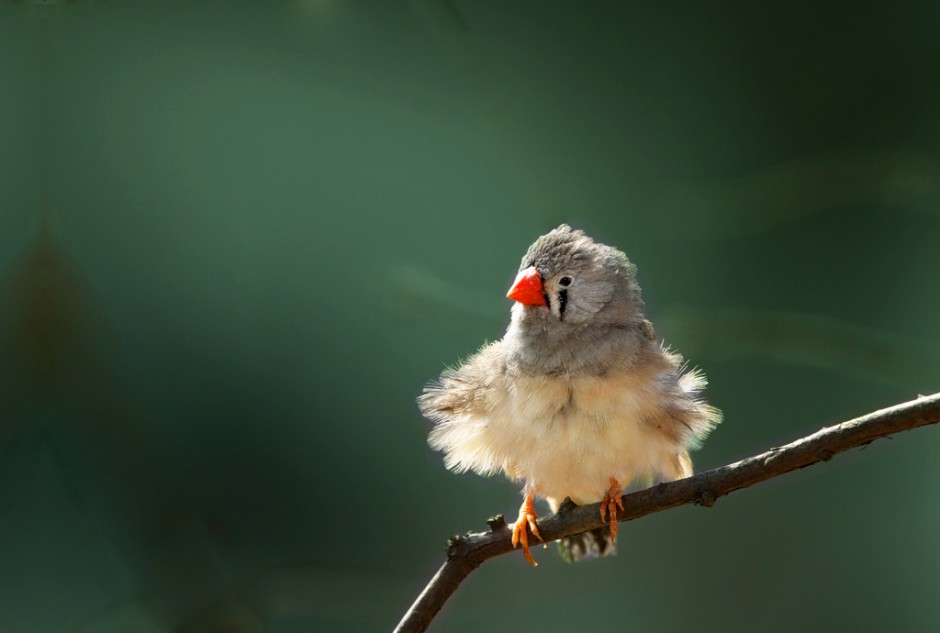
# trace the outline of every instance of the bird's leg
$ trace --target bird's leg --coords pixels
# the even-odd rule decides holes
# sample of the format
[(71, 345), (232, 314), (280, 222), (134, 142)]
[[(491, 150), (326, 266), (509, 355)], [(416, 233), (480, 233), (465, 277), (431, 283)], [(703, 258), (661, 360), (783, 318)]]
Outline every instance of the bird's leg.
[(538, 566), (531, 554), (528, 543), (528, 534), (527, 530), (530, 529), (533, 535), (541, 541), (543, 540), (539, 532), (536, 522), (537, 516), (533, 506), (534, 494), (527, 491), (525, 497), (524, 501), (520, 509), (518, 518), (513, 526), (512, 535), (512, 544), (514, 548), (521, 543), (525, 559), (533, 566)]
[(600, 514), (602, 521), (607, 521), (608, 513), (611, 535), (611, 542), (615, 544), (618, 528), (617, 513), (618, 509), (623, 510), (624, 508), (622, 500), (623, 491), (618, 482), (615, 478), (610, 477), (610, 485), (604, 497), (600, 507)]

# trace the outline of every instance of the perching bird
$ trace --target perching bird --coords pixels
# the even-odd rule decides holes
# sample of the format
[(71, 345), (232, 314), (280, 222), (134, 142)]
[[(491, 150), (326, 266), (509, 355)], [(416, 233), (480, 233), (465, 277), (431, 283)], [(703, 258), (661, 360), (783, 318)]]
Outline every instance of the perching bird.
[(445, 466), (459, 473), (470, 469), (484, 476), (501, 472), (523, 484), (524, 500), (513, 528), (513, 545), (521, 544), (526, 559), (533, 565), (527, 528), (540, 540), (533, 503), (536, 496), (546, 499), (554, 513), (566, 497), (580, 505), (601, 502), (601, 518), (610, 525), (560, 542), (561, 554), (568, 560), (612, 553), (617, 531), (617, 513), (624, 487), (637, 487), (691, 476), (693, 467), (688, 455), (720, 421), (720, 412), (703, 401), (700, 394), (706, 382), (701, 372), (687, 370), (681, 356), (662, 346), (646, 318), (634, 266), (620, 250), (593, 241), (582, 232), (563, 224), (537, 240), (526, 252), (508, 297), (514, 300), (509, 328), (502, 339), (487, 345), (457, 368), (446, 371), (419, 396), (420, 411), (435, 424), (428, 441), (433, 448), (445, 452)]

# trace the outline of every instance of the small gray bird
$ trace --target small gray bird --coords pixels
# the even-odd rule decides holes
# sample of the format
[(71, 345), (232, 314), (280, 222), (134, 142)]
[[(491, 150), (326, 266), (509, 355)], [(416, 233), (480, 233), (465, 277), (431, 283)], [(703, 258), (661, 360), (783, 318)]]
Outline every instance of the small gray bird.
[(692, 475), (689, 454), (720, 421), (720, 412), (704, 402), (700, 395), (707, 381), (699, 371), (687, 370), (681, 356), (662, 347), (645, 315), (634, 266), (620, 250), (593, 241), (581, 231), (563, 225), (536, 240), (526, 253), (508, 297), (516, 301), (505, 337), (484, 347), (459, 367), (444, 372), (438, 380), (428, 385), (418, 400), (423, 415), (436, 424), (428, 437), (430, 446), (445, 453), (445, 466), (456, 472), (472, 470), (484, 476), (501, 472), (523, 484), (524, 500), (513, 528), (513, 547), (521, 544), (526, 560), (533, 565), (527, 530), (540, 539), (533, 502), (536, 496), (546, 499), (554, 513), (566, 497), (580, 505), (602, 502), (600, 515), (610, 525), (560, 542), (562, 556), (569, 561), (612, 553), (623, 487), (641, 487)]

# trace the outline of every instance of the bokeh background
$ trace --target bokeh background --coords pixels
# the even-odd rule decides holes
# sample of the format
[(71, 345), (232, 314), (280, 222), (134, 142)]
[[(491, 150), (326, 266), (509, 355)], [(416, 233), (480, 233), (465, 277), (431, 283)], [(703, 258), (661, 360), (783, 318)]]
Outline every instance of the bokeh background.
[[(504, 294), (528, 243), (564, 220), (627, 252), (638, 266), (651, 317), (661, 335), (710, 376), (710, 398), (726, 419), (695, 458), (698, 469), (715, 467), (861, 413), (940, 389), (940, 5), (934, 2), (804, 3), (682, 3), (426, 0), (295, 0), (287, 2), (4, 2), (0, 13), (0, 632), (358, 632), (390, 630), (442, 560), (445, 539), (519, 507), (518, 487), (507, 481), (449, 474), (424, 442), (428, 428), (413, 403), (424, 382), (502, 333), (510, 308)], [(940, 430), (929, 427), (723, 499), (713, 509), (686, 507), (623, 525), (618, 557), (571, 566), (541, 549), (534, 572), (518, 555), (491, 561), (469, 579), (435, 622), (434, 630), (829, 631), (937, 631), (940, 619)]]

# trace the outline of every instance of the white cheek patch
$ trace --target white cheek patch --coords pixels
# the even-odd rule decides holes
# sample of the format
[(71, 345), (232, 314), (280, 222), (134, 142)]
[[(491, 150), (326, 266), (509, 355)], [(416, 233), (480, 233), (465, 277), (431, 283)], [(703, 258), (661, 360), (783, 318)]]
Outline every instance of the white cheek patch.
[[(599, 272), (595, 275), (585, 274), (573, 282), (570, 287), (560, 290), (566, 293), (564, 320), (573, 323), (581, 323), (591, 318), (604, 307), (614, 294), (614, 282), (602, 277)], [(556, 290), (556, 302), (558, 296)]]

